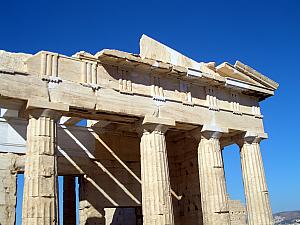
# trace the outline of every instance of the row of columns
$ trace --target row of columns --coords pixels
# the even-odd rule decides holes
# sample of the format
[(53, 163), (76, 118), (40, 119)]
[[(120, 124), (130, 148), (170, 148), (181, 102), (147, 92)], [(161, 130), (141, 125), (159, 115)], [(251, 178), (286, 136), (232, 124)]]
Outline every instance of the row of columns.
[[(36, 109), (29, 112), (30, 116), (27, 135), (28, 145), (28, 150), (26, 155), (24, 189), (23, 208), (23, 225), (58, 225), (57, 171), (56, 147), (56, 124), (59, 116), (55, 111)], [(158, 118), (146, 117), (143, 123), (140, 142), (141, 162), (143, 225), (174, 225), (174, 220), (166, 142), (165, 134), (169, 126), (175, 126), (175, 121)], [(216, 130), (202, 130), (197, 136), (199, 141), (198, 152), (199, 171), (201, 198), (204, 225), (230, 225), (229, 212), (222, 154), (220, 143), (221, 131)], [(242, 171), (244, 184), (249, 225), (272, 225), (272, 216), (259, 144), (260, 139), (256, 137), (246, 137), (240, 144)]]

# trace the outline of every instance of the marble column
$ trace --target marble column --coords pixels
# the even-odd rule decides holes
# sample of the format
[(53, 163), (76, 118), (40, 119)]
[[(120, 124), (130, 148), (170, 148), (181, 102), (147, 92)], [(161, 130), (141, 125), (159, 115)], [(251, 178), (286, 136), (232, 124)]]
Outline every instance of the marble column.
[(76, 202), (75, 183), (75, 176), (69, 175), (71, 176), (64, 176), (63, 189), (63, 219), (64, 225), (76, 225)]
[(199, 175), (200, 183), (201, 199), (203, 218), (203, 225), (229, 225), (230, 221), (228, 205), (228, 199), (227, 195), (225, 177), (222, 154), (219, 141), (221, 134), (220, 132), (210, 131), (205, 131), (201, 133), (199, 146), (198, 147), (198, 155)]
[[(141, 169), (142, 191), (142, 200), (143, 222), (144, 225), (174, 225), (174, 218), (171, 193), (169, 171), (167, 154), (165, 133), (167, 130), (167, 125), (159, 124), (160, 120), (155, 118), (147, 118), (148, 121), (143, 123), (143, 132), (140, 143), (141, 159)], [(172, 124), (172, 122), (163, 121), (168, 124)]]
[(267, 187), (263, 164), (262, 159), (260, 148), (260, 138), (253, 136), (246, 136), (240, 144), (240, 151), (242, 170), (243, 180), (245, 192), (247, 213), (248, 213), (248, 225), (273, 225), (272, 217), (272, 213), (269, 200), (269, 195)]
[(57, 181), (57, 158), (56, 153), (57, 149), (56, 142), (56, 124), (58, 117), (58, 112), (47, 109), (35, 109), (29, 111), (29, 122), (27, 130), (27, 147), (25, 167), (24, 182), (23, 208), (22, 219), (22, 225), (58, 225), (58, 204)]

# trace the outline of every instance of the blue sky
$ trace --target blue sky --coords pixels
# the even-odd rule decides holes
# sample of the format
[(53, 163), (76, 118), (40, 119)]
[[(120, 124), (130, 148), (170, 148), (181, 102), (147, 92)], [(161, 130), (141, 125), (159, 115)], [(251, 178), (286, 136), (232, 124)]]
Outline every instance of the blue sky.
[[(300, 174), (299, 128), (300, 122), (299, 116), (300, 102), (299, 86), (300, 80), (299, 70), (300, 58), (300, 1), (277, 1), (247, 0), (233, 1), (150, 1), (84, 1), (43, 0), (39, 1), (2, 1), (0, 19), (0, 48), (9, 51), (35, 53), (41, 50), (48, 50), (70, 55), (78, 51), (83, 50), (94, 53), (104, 48), (111, 48), (138, 53), (139, 49), (138, 44), (140, 36), (144, 33), (172, 47), (198, 61), (215, 61), (219, 63), (226, 61), (233, 63), (238, 59), (262, 72), (279, 83), (280, 87), (275, 96), (261, 103), (265, 124), (265, 129), (269, 134), (270, 138), (262, 143), (262, 151), (271, 199), (273, 212), (300, 209)], [(224, 155), (228, 185), (228, 191), (233, 198), (243, 198), (238, 149), (232, 147), (225, 149)]]

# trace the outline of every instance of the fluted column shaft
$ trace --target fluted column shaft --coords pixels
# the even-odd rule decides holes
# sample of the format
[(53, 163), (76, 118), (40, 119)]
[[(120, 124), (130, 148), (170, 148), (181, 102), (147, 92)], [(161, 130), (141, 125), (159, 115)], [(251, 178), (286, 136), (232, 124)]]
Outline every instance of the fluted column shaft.
[(229, 225), (230, 221), (228, 205), (228, 201), (226, 187), (224, 169), (222, 155), (219, 140), (220, 134), (215, 132), (208, 132), (202, 134), (198, 149), (199, 175), (200, 181), (201, 199), (203, 218), (204, 225)]
[(24, 183), (23, 212), (22, 216), (23, 220), (23, 225), (54, 225), (58, 224), (58, 205), (57, 182), (57, 169), (56, 146), (56, 120), (54, 117), (54, 113), (49, 110), (34, 110), (30, 112), (30, 117), (27, 132), (27, 149), (25, 166)]
[(259, 143), (260, 140), (257, 138), (246, 138), (240, 146), (241, 147), (240, 151), (241, 157), (242, 172), (244, 185), (246, 201), (248, 216), (248, 225), (273, 225), (272, 217), (272, 213), (269, 200), (269, 196), (266, 181), (262, 159)]
[(140, 146), (141, 154), (141, 169), (142, 191), (142, 199), (143, 221), (143, 225), (174, 225), (174, 218), (171, 193), (169, 171), (167, 155), (165, 135), (165, 131), (163, 127), (159, 126), (159, 129), (146, 128), (142, 134)]

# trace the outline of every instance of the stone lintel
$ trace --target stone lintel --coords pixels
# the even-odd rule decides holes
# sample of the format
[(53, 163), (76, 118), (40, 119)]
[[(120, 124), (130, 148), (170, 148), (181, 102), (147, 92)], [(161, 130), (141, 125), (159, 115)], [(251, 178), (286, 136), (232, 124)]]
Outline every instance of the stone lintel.
[(202, 127), (201, 132), (214, 132), (223, 133), (227, 133), (230, 131), (228, 130), (230, 129), (226, 128), (219, 127), (215, 125), (210, 125), (206, 124)]
[(63, 103), (46, 102), (46, 101), (40, 99), (34, 98), (33, 99), (29, 99), (26, 106), (26, 110), (25, 115), (28, 113), (30, 116), (34, 117), (38, 117), (43, 116), (52, 118), (57, 120), (58, 119), (62, 116), (62, 112), (70, 111), (69, 110), (69, 106)]
[(144, 118), (142, 125), (143, 123), (143, 125), (152, 124), (158, 124), (162, 125), (169, 126), (169, 127), (174, 126), (176, 125), (175, 120), (168, 118), (155, 117), (146, 115)]
[(26, 107), (26, 109), (49, 109), (59, 111), (69, 111), (69, 105), (63, 103), (53, 102), (46, 102), (45, 100), (36, 98), (32, 98), (28, 100)]

